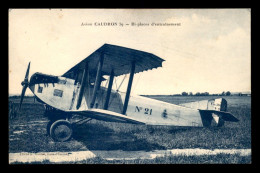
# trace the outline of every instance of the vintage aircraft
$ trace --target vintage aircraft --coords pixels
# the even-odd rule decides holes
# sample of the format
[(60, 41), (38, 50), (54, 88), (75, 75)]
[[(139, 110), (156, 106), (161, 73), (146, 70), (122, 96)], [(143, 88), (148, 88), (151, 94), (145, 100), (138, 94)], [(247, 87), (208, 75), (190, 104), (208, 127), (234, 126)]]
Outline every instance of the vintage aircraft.
[[(25, 93), (28, 86), (39, 102), (44, 103), (46, 109), (45, 114), (50, 121), (47, 126), (47, 133), (56, 141), (67, 141), (72, 137), (73, 125), (78, 123), (86, 122), (93, 119), (116, 122), (152, 125), (190, 126), (203, 127), (207, 127), (212, 125), (221, 126), (227, 121), (237, 122), (239, 120), (225, 110), (227, 109), (227, 103), (225, 99), (221, 98), (194, 102), (177, 105), (140, 96), (130, 96), (134, 74), (162, 66), (164, 60), (150, 53), (114, 45), (109, 44), (105, 44), (90, 55), (61, 76), (56, 76), (48, 75), (36, 72), (31, 77), (29, 82), (28, 78), (30, 66), (29, 62), (24, 81), (22, 83), (23, 88), (21, 96), (20, 109)], [(112, 89), (114, 78), (123, 75), (130, 74), (126, 93)], [(104, 75), (109, 76), (108, 87), (102, 87), (101, 82), (105, 80)], [(85, 117), (75, 122), (72, 121), (75, 116)]]

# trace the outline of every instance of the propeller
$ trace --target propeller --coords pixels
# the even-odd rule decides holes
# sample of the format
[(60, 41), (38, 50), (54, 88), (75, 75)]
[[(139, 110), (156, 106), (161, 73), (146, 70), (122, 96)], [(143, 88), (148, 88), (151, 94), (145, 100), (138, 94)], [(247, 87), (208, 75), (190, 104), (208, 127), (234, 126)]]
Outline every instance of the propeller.
[(20, 111), (21, 107), (24, 97), (26, 90), (29, 84), (28, 78), (29, 74), (30, 66), (30, 62), (29, 62), (27, 70), (25, 76), (24, 81), (21, 82), (22, 87), (23, 86), (22, 90), (20, 103), (19, 108)]

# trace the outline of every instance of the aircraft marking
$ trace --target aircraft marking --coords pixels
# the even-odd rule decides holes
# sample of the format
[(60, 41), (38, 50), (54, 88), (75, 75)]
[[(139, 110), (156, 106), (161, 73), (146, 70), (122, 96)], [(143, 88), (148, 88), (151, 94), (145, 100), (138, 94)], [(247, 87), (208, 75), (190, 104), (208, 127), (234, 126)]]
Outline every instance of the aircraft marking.
[[(148, 115), (152, 115), (152, 109), (148, 108), (144, 108), (144, 114)], [(143, 107), (140, 107), (136, 106), (135, 111), (135, 112), (139, 112), (143, 110)]]

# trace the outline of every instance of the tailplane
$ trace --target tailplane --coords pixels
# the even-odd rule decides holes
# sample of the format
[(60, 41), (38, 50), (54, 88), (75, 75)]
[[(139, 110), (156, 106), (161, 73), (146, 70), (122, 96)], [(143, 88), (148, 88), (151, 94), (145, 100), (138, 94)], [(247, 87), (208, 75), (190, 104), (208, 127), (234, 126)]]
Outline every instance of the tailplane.
[(203, 125), (203, 126), (207, 127), (211, 126), (215, 126), (219, 127), (223, 126), (225, 121), (236, 122), (240, 121), (234, 116), (231, 113), (227, 112), (218, 111), (212, 110), (199, 110), (200, 112), (201, 117)]
[(215, 126), (219, 127), (223, 126), (225, 121), (236, 122), (240, 121), (234, 116), (231, 113), (227, 112), (227, 101), (223, 98), (216, 98), (218, 99), (205, 100), (187, 103), (179, 104), (182, 106), (194, 109), (198, 109), (200, 112), (203, 124), (203, 126), (207, 126), (205, 127), (211, 126)]

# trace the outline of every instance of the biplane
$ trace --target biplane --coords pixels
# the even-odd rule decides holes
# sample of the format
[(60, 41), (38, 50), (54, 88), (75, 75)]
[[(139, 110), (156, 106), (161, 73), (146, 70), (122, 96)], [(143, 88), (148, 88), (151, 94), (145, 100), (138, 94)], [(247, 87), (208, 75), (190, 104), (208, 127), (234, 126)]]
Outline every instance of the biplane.
[[(105, 44), (77, 64), (61, 76), (54, 76), (36, 72), (28, 79), (30, 67), (30, 62), (29, 62), (24, 81), (22, 83), (23, 88), (21, 93), (20, 108), (22, 104), (25, 92), (28, 86), (37, 100), (45, 105), (45, 111), (44, 115), (48, 117), (47, 133), (56, 141), (67, 141), (72, 137), (74, 125), (82, 123), (94, 119), (112, 122), (131, 123), (135, 124), (154, 125), (187, 126), (203, 127), (214, 126), (222, 127), (225, 121), (237, 122), (239, 120), (230, 113), (226, 112), (227, 108), (227, 101), (222, 98), (205, 100), (177, 105), (141, 96), (135, 96), (131, 95), (131, 89), (135, 73), (141, 72), (157, 68), (162, 66), (163, 59), (151, 53), (119, 46), (109, 44)], [(129, 75), (127, 88), (126, 92), (112, 89), (116, 76)], [(105, 80), (109, 86), (100, 86)], [(81, 117), (75, 121), (75, 116)], [(107, 80), (104, 76), (108, 76)]]

